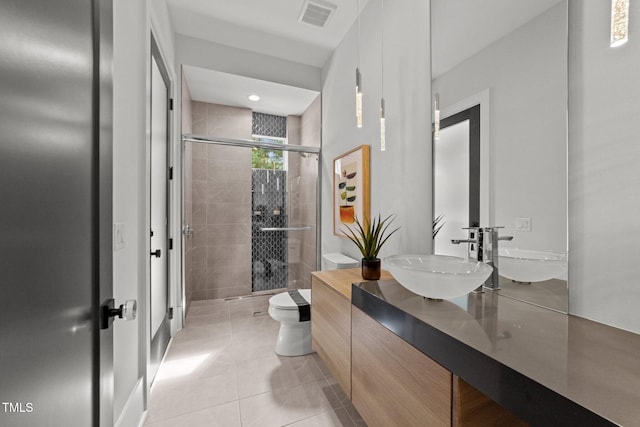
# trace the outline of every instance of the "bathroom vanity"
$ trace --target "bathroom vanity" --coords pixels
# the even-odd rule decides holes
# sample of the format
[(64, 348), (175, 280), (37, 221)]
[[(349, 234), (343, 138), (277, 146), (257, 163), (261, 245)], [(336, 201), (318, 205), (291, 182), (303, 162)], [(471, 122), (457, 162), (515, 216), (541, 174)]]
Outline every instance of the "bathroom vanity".
[[(313, 348), (323, 360), (346, 395), (351, 399), (351, 301), (352, 283), (363, 282), (360, 268), (345, 269), (313, 272), (311, 281), (312, 291), (312, 314), (311, 319)], [(384, 270), (381, 274), (381, 280), (392, 279), (391, 275)]]
[[(361, 283), (358, 269), (312, 273), (312, 330), (314, 346), (369, 426), (447, 425), (451, 426), (490, 425), (619, 425), (630, 426), (639, 425), (640, 379), (640, 336), (581, 318), (560, 313), (508, 298), (490, 292), (441, 301), (431, 301), (409, 291), (387, 276), (375, 281)], [(351, 292), (344, 288), (347, 280), (353, 280)]]

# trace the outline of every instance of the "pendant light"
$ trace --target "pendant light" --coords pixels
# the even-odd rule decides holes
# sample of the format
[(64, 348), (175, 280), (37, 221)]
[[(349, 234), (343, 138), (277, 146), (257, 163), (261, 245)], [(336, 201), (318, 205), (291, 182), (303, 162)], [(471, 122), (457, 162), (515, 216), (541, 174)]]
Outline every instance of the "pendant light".
[(381, 29), (381, 98), (380, 121), (380, 151), (386, 151), (385, 109), (384, 90), (384, 0), (381, 0), (381, 23), (380, 21)]
[(356, 103), (356, 123), (358, 128), (362, 128), (362, 91), (361, 76), (359, 68), (360, 60), (360, 0), (357, 0), (357, 22), (358, 26), (357, 47), (357, 54), (356, 58), (357, 62), (356, 73), (355, 99)]
[(440, 138), (440, 113), (439, 98), (439, 94), (437, 93), (435, 94), (434, 105), (434, 133), (433, 131), (434, 140), (439, 140)]
[(629, 7), (629, 0), (612, 0), (611, 17), (611, 28), (610, 47), (617, 47), (625, 44), (628, 40)]

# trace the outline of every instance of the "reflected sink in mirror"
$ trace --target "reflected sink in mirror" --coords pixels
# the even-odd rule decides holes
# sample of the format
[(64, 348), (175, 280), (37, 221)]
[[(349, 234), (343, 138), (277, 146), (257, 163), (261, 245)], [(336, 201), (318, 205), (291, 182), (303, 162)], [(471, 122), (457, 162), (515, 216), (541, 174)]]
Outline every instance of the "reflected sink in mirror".
[(419, 295), (434, 299), (448, 299), (457, 297), (467, 294), (483, 284), (493, 271), (492, 267), (484, 263), (456, 257), (440, 255), (410, 255), (400, 254), (387, 257), (383, 260), (384, 266), (403, 287)]
[(557, 278), (567, 280), (565, 278), (568, 266), (567, 261), (567, 254), (559, 252), (530, 250), (513, 248), (499, 248), (499, 275), (515, 281), (527, 283), (534, 282), (539, 282)]

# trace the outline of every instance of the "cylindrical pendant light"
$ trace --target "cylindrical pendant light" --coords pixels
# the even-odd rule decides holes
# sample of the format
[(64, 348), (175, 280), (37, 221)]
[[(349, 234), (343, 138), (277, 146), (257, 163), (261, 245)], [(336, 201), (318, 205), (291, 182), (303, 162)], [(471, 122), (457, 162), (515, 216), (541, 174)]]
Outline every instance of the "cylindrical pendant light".
[(435, 94), (434, 105), (434, 140), (439, 140), (440, 138), (440, 119), (439, 94), (437, 93)]
[(625, 44), (628, 40), (629, 9), (629, 0), (612, 0), (611, 19), (611, 30), (610, 47), (616, 47)]
[(359, 69), (360, 68), (356, 68), (356, 85), (355, 89), (356, 99), (355, 97), (356, 103), (356, 123), (358, 128), (362, 128), (362, 102), (361, 79), (361, 75)]
[(356, 73), (355, 99), (356, 109), (356, 124), (358, 128), (361, 128), (363, 123), (362, 116), (362, 87), (361, 76), (359, 68), (360, 52), (360, 0), (357, 0), (357, 22), (358, 26), (357, 47), (357, 54), (356, 58), (357, 62)]

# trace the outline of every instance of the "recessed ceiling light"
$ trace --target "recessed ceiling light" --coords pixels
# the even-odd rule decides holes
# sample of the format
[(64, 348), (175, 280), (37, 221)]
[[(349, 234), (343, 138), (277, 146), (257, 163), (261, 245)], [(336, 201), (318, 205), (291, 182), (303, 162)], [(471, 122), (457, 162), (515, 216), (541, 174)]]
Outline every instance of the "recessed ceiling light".
[(252, 94), (248, 96), (248, 99), (255, 102), (255, 101), (259, 101), (260, 99), (260, 97), (258, 95)]

